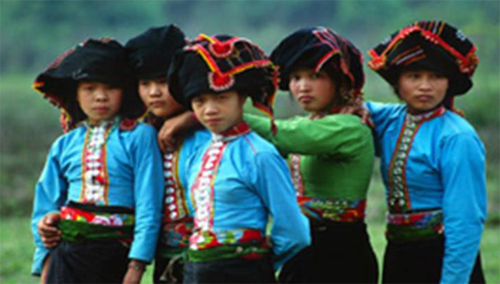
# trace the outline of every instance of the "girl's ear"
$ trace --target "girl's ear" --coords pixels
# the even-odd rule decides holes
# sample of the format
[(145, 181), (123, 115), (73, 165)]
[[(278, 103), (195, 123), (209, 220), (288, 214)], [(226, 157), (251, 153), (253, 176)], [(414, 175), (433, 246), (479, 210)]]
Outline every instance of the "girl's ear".
[(238, 91), (238, 95), (239, 101), (241, 105), (242, 107), (246, 101), (248, 97), (248, 95), (244, 95), (239, 92)]
[(399, 88), (397, 84), (393, 84), (395, 85), (392, 85), (393, 90), (396, 96), (400, 99), (401, 99), (399, 92)]

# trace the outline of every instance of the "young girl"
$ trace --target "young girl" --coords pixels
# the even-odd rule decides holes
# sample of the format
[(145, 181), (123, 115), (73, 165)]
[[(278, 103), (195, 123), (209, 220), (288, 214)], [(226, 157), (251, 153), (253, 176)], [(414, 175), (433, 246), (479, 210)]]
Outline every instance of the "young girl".
[[(182, 283), (183, 279), (184, 254), (187, 248), (193, 224), (192, 216), (188, 211), (187, 198), (184, 165), (189, 157), (197, 148), (210, 139), (210, 133), (204, 129), (186, 134), (185, 138), (178, 141), (176, 149), (168, 148), (164, 151), (163, 158), (165, 184), (164, 211), (162, 225), (155, 261), (155, 267), (153, 275), (153, 283)], [(186, 109), (174, 100), (168, 89), (167, 72), (175, 52), (182, 49), (186, 43), (186, 39), (182, 31), (174, 25), (152, 28), (128, 41), (125, 46), (138, 83), (138, 89), (140, 97), (149, 110), (145, 121), (159, 129), (165, 120)]]
[[(66, 134), (57, 139), (51, 148), (44, 169), (36, 187), (32, 223), (32, 229), (35, 239), (36, 249), (33, 266), (33, 273), (40, 274), (43, 266), (48, 283), (139, 283), (146, 264), (153, 259), (160, 224), (163, 183), (160, 154), (156, 141), (156, 131), (151, 127), (135, 120), (143, 111), (136, 106), (141, 103), (134, 89), (125, 83), (130, 81), (126, 73), (128, 62), (124, 48), (116, 41), (109, 39), (96, 40), (90, 39), (64, 54), (37, 77), (34, 87), (53, 103), (62, 109), (62, 121)], [(53, 227), (53, 220), (58, 221), (58, 228)]]
[(466, 93), (472, 86), (471, 78), (477, 65), (476, 48), (460, 30), (440, 21), (421, 21), (401, 29), (369, 52), (372, 58), (368, 65), (393, 86), (397, 95), (405, 104), (390, 104), (366, 103), (376, 127), (374, 133), (381, 160), (381, 170), (387, 192), (387, 200), (389, 211), (387, 233), (388, 243), (384, 258), (383, 283), (484, 283), (479, 254), (479, 246), (486, 214), (485, 159), (484, 146), (472, 126), (453, 109), (454, 96)]
[(302, 107), (311, 114), (309, 118), (304, 117), (275, 121), (277, 132), (273, 135), (269, 130), (269, 120), (264, 118), (251, 115), (244, 115), (252, 129), (274, 144), (282, 154), (287, 155), (295, 187), (302, 210), (311, 221), (312, 246), (286, 265), (280, 275), (281, 282), (320, 283), (376, 283), (378, 278), (378, 271), (376, 258), (371, 246), (364, 221), (367, 192), (372, 171), (374, 150), (370, 129), (361, 123), (359, 118), (353, 115), (338, 114), (339, 110), (348, 103), (361, 98), (361, 89), (364, 83), (361, 54), (355, 46), (344, 38), (326, 28), (318, 27), (298, 30), (284, 39), (272, 52), (271, 60), (280, 67), (280, 89), (289, 91)]
[[(225, 35), (209, 37), (202, 35), (181, 53), (177, 53), (169, 72), (169, 90), (177, 101), (192, 109), (201, 123), (211, 131), (213, 137), (189, 161), (186, 169), (191, 202), (194, 210), (194, 229), (190, 241), (184, 283), (261, 283), (275, 281), (271, 261), (277, 269), (287, 260), (310, 243), (308, 222), (298, 207), (286, 164), (273, 146), (251, 131), (243, 119), (243, 104), (249, 95), (256, 105), (271, 112), (271, 104), (276, 88), (276, 77), (274, 67), (257, 46), (245, 39)], [(269, 221), (272, 216), (270, 231), (270, 245), (266, 237), (266, 227)], [(274, 258), (269, 259), (271, 250)]]

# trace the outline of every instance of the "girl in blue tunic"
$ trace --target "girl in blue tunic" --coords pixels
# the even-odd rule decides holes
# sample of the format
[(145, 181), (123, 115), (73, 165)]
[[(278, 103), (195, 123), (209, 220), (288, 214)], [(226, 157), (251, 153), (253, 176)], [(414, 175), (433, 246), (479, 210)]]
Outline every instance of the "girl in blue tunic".
[[(165, 190), (162, 225), (156, 253), (153, 277), (154, 283), (182, 283), (183, 279), (184, 255), (187, 248), (193, 224), (193, 219), (188, 209), (187, 188), (185, 178), (184, 166), (188, 158), (197, 148), (210, 139), (209, 131), (201, 129), (197, 131), (191, 131), (178, 141), (176, 147), (165, 148), (163, 152), (163, 165), (165, 184)], [(145, 121), (159, 129), (167, 119), (173, 117), (178, 113), (186, 110), (184, 106), (176, 102), (168, 91), (167, 72), (175, 52), (182, 49), (186, 43), (186, 38), (182, 31), (175, 25), (151, 28), (139, 35), (129, 40), (125, 46), (127, 50), (130, 62), (137, 80), (139, 94), (148, 111)]]
[(396, 94), (405, 104), (394, 104), (366, 103), (375, 126), (374, 133), (378, 153), (381, 158), (381, 171), (386, 189), (388, 208), (387, 246), (384, 258), (383, 283), (483, 283), (484, 279), (478, 252), (486, 214), (485, 157), (484, 146), (473, 127), (458, 113), (453, 109), (453, 100), (455, 95), (465, 94), (472, 86), (471, 78), (477, 65), (476, 48), (460, 30), (440, 21), (424, 21), (415, 23), (398, 31), (368, 53), (372, 56), (368, 65), (394, 87)]
[[(194, 229), (189, 241), (188, 258), (185, 273), (184, 283), (257, 283), (274, 282), (273, 267), (278, 270), (283, 263), (310, 243), (308, 219), (300, 212), (286, 164), (273, 146), (251, 131), (243, 119), (243, 105), (247, 96), (251, 97), (255, 105), (270, 112), (272, 100), (276, 90), (277, 78), (274, 67), (258, 46), (245, 39), (224, 35), (209, 37), (202, 35), (176, 55), (169, 71), (169, 90), (176, 100), (187, 107), (191, 107), (199, 120), (212, 134), (212, 139), (203, 145), (188, 162), (186, 169), (190, 197), (194, 218)], [(271, 216), (270, 235), (266, 238), (266, 230)]]
[[(125, 49), (116, 41), (109, 39), (96, 40), (90, 39), (64, 54), (37, 77), (34, 87), (53, 103), (62, 109), (63, 128), (67, 133), (57, 139), (51, 147), (44, 169), (36, 187), (32, 220), (32, 229), (35, 239), (36, 249), (33, 266), (33, 274), (40, 274), (43, 267), (48, 283), (139, 283), (146, 264), (153, 260), (160, 225), (163, 184), (160, 152), (156, 142), (156, 132), (151, 126), (135, 121), (143, 112), (139, 98), (133, 86), (126, 83), (131, 81), (126, 72), (128, 65)], [(51, 227), (50, 220), (57, 221), (58, 228)]]

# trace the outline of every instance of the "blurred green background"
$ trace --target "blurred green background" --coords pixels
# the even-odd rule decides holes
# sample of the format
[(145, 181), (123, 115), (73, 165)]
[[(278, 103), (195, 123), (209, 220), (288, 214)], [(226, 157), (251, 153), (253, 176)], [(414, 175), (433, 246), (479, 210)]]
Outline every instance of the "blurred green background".
[[(474, 78), (474, 87), (467, 95), (456, 100), (457, 107), (465, 111), (466, 117), (476, 128), (487, 149), (487, 170), (489, 214), (482, 243), (483, 266), (489, 283), (500, 283), (500, 190), (499, 185), (500, 99), (500, 46), (499, 1), (447, 1), (257, 1), (10, 1), (0, 0), (0, 255), (0, 283), (31, 283), (39, 280), (30, 276), (29, 270), (33, 247), (29, 230), (29, 223), (35, 183), (42, 169), (46, 154), (51, 144), (61, 133), (58, 121), (60, 113), (31, 88), (31, 84), (38, 73), (63, 52), (89, 37), (111, 36), (123, 42), (153, 26), (176, 23), (190, 39), (201, 33), (212, 34), (227, 33), (249, 38), (269, 53), (282, 38), (301, 27), (322, 26), (328, 27), (351, 40), (364, 52), (367, 61), (366, 51), (398, 29), (418, 20), (443, 20), (459, 28), (477, 45), (480, 62)], [(385, 240), (383, 236), (385, 207), (383, 187), (377, 167), (372, 180), (368, 209), (368, 221), (371, 237), (379, 257), (382, 257)], [(388, 85), (366, 67), (365, 99), (379, 101), (397, 101)], [(276, 102), (276, 117), (286, 117), (299, 113), (299, 109), (286, 93), (280, 93)], [(143, 282), (150, 283), (149, 273)]]

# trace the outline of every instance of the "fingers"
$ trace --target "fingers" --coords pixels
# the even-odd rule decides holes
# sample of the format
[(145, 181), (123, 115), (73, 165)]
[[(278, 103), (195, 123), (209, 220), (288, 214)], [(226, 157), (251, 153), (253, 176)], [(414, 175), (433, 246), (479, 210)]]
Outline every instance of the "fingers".
[(57, 228), (57, 224), (60, 219), (60, 215), (56, 213), (50, 213), (45, 216), (38, 222), (37, 226), (37, 230), (45, 247), (50, 248), (55, 247), (61, 239), (61, 231)]
[(161, 136), (161, 133), (158, 133), (158, 145), (160, 149), (163, 153), (166, 151), (166, 145), (165, 145)]
[(373, 122), (370, 117), (368, 117), (367, 122), (367, 124), (370, 128), (375, 129), (375, 126)]
[(173, 137), (173, 134), (167, 129), (162, 128), (162, 129), (158, 134), (158, 142), (160, 149), (164, 152), (169, 148), (175, 148), (177, 143), (177, 139)]
[(49, 237), (41, 237), (42, 242), (43, 242), (45, 247), (48, 248), (52, 248), (56, 247), (61, 240), (61, 238), (58, 234), (57, 236)]
[(172, 139), (171, 135), (172, 131), (171, 130), (172, 126), (166, 121), (162, 126), (158, 134), (158, 143), (162, 152), (165, 152), (169, 146), (170, 147), (171, 147), (170, 142), (169, 140)]
[(51, 235), (55, 234), (59, 231), (57, 227), (57, 223), (59, 222), (59, 218), (55, 217), (50, 214), (48, 214), (43, 217), (40, 220), (37, 225), (37, 230), (40, 235)]

